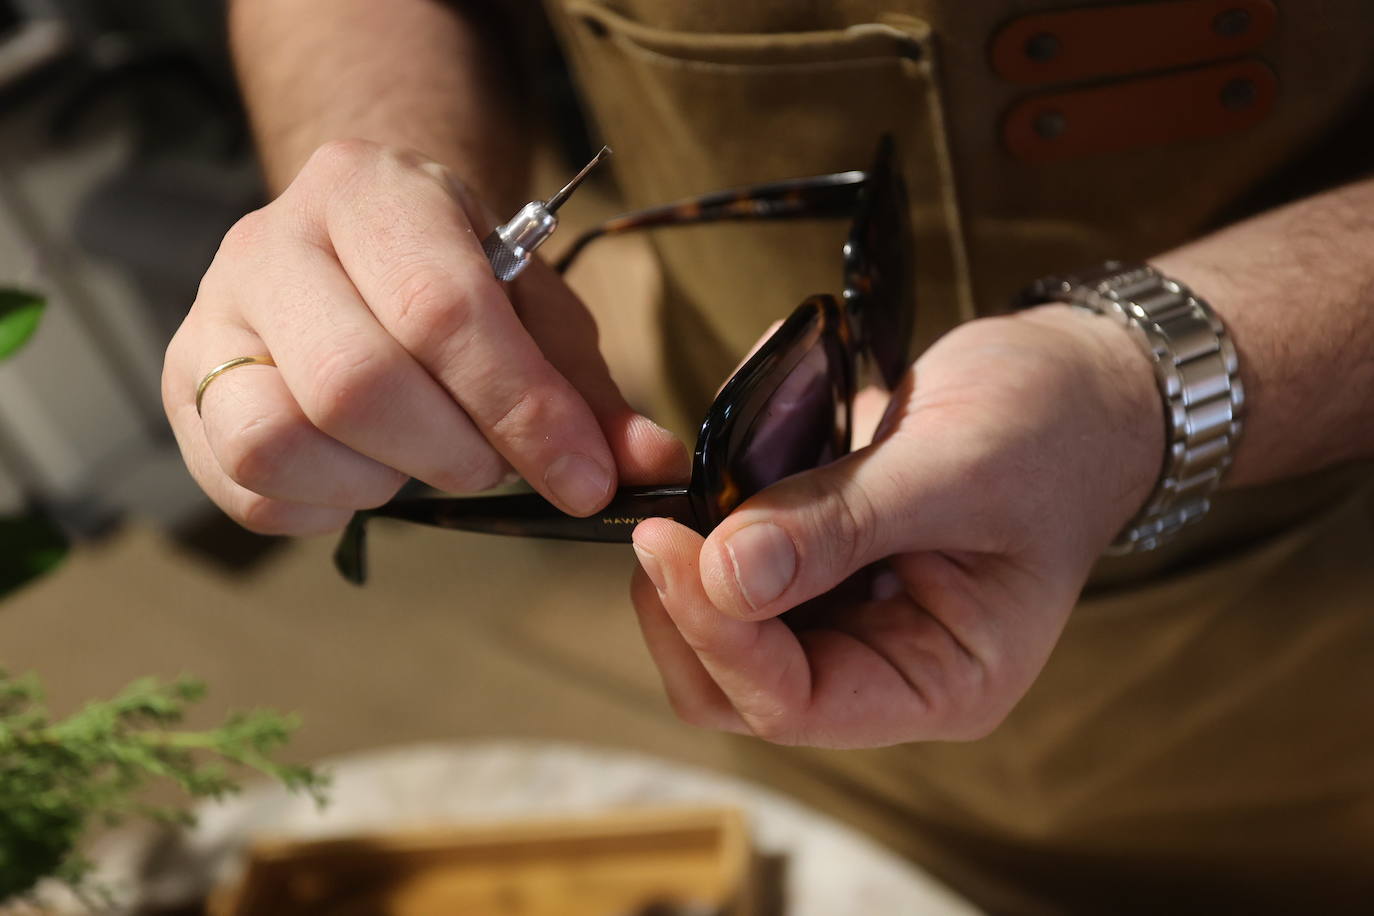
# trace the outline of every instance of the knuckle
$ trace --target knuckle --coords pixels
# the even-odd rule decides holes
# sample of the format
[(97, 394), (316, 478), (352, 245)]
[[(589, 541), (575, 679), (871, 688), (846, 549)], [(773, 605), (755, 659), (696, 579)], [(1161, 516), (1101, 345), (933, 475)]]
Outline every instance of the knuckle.
[(236, 427), (221, 447), (220, 463), (227, 476), (242, 487), (259, 492), (270, 489), (281, 468), (299, 451), (303, 431), (292, 420), (263, 416), (256, 416)]
[(217, 260), (242, 258), (254, 255), (264, 247), (272, 231), (270, 218), (263, 208), (244, 214), (227, 231), (221, 243), (217, 256)]
[(417, 339), (450, 339), (461, 334), (470, 323), (475, 306), (470, 296), (461, 284), (443, 272), (432, 267), (417, 267), (407, 265), (393, 269), (393, 277), (384, 285), (389, 291), (388, 298), (396, 320), (406, 337), (415, 335)]
[(943, 653), (931, 652), (927, 654), (928, 662), (923, 668), (927, 676), (925, 682), (931, 717), (938, 725), (939, 737), (948, 740), (971, 741), (986, 737), (998, 728), (1009, 714), (1014, 704), (1005, 701), (1001, 692), (989, 690), (986, 676), (979, 665), (965, 660), (952, 660)]
[(823, 544), (827, 555), (845, 569), (854, 569), (863, 562), (873, 547), (876, 529), (875, 508), (861, 487), (850, 483), (840, 488), (819, 490), (816, 503), (821, 509), (813, 518), (820, 531), (813, 543)]
[(679, 624), (679, 631), (683, 640), (690, 649), (699, 656), (709, 655), (719, 648), (717, 641), (698, 628)]
[(428, 157), (413, 148), (398, 146), (385, 146), (380, 149), (379, 154), (382, 163), (387, 167), (405, 170), (418, 170), (431, 161)]
[(300, 173), (305, 180), (315, 179), (327, 182), (352, 175), (376, 159), (382, 150), (381, 146), (375, 142), (359, 138), (344, 138), (327, 141), (317, 148)]
[(415, 149), (407, 147), (389, 146), (378, 151), (381, 165), (389, 171), (398, 175), (411, 176), (423, 176), (446, 188), (452, 178), (448, 168)]
[(349, 503), (351, 509), (372, 509), (383, 505), (395, 497), (408, 478), (399, 471), (392, 470), (389, 474), (378, 475), (375, 479), (362, 482), (358, 487)]
[(498, 453), (488, 447), (479, 447), (457, 457), (454, 465), (436, 470), (429, 482), (443, 491), (460, 494), (481, 492), (491, 489), (504, 481), (507, 473), (507, 465)]
[(1019, 698), (1015, 691), (1006, 689), (1005, 678), (999, 678), (989, 671), (984, 662), (970, 661), (962, 667), (959, 687), (960, 695), (966, 698), (961, 717), (964, 724), (960, 735), (966, 740), (977, 740), (988, 736), (1001, 726), (1015, 707)]
[(314, 151), (284, 194), (278, 199), (281, 206), (286, 206), (300, 222), (298, 229), (307, 229), (323, 218), (336, 201), (353, 199), (361, 191), (366, 191), (366, 183), (374, 180), (376, 164), (383, 148), (377, 143), (359, 138), (329, 140)]
[[(402, 147), (381, 147), (375, 151), (378, 164), (394, 182), (405, 182), (417, 188), (424, 187), (430, 190), (437, 188), (446, 196), (459, 202), (465, 206), (471, 195), (470, 188), (445, 165), (412, 148)], [(421, 179), (420, 183), (415, 183), (416, 178)]]
[(386, 404), (394, 402), (397, 373), (394, 361), (386, 355), (367, 348), (339, 346), (326, 356), (317, 370), (302, 406), (313, 423), (324, 432), (336, 436), (381, 421)]
[(556, 401), (553, 393), (544, 387), (527, 387), (521, 389), (512, 402), (502, 407), (491, 424), (492, 431), (503, 440), (517, 442), (528, 440), (542, 442), (548, 438), (548, 434), (560, 421), (560, 411), (555, 408)]
[(437, 184), (447, 195), (456, 200), (466, 209), (471, 206), (475, 198), (473, 190), (464, 181), (445, 165), (428, 159), (417, 163), (417, 169)]
[(241, 526), (254, 533), (267, 536), (288, 535), (295, 533), (297, 528), (291, 505), (254, 493), (241, 498), (231, 515)]
[(792, 717), (784, 714), (763, 716), (755, 715), (747, 717), (747, 723), (751, 731), (759, 738), (769, 743), (784, 746), (793, 746), (802, 743), (798, 728)]

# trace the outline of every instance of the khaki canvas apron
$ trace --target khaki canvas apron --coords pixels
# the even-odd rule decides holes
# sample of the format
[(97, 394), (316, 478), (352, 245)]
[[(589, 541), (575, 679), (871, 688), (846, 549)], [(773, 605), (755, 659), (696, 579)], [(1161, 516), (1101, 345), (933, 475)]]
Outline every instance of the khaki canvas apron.
[[(1022, 17), (1067, 6), (1080, 16), (1118, 7), (1017, 0), (546, 0), (599, 133), (618, 150), (614, 168), (629, 207), (643, 206), (729, 186), (866, 166), (880, 133), (895, 133), (910, 191), (919, 300), (918, 347), (960, 321), (998, 310), (1021, 284), (1042, 273), (1162, 252), (1216, 225), (1342, 177), (1374, 92), (1374, 4), (1359, 0), (1290, 0), (1274, 12), (1268, 0), (1237, 2), (1263, 40), (1231, 51), (1235, 20), (1207, 19), (1198, 60), (1153, 62), (1150, 29), (1169, 34), (1173, 15), (1196, 15), (1208, 0), (1131, 4), (1133, 13), (1164, 18), (1136, 32), (1101, 37), (1133, 50), (1131, 73), (1084, 73), (1034, 86), (1006, 75), (1022, 45), (999, 45), (996, 37)], [(984, 741), (838, 753), (741, 744), (761, 775), (859, 823), (994, 911), (1111, 912), (1248, 907), (1252, 910), (1374, 908), (1374, 510), (1361, 469), (1345, 469), (1271, 487), (1225, 494), (1206, 523), (1163, 551), (1101, 566), (1041, 678), (1001, 729)], [(683, 417), (699, 417), (721, 381), (767, 325), (813, 293), (840, 291), (843, 224), (818, 222), (677, 228), (653, 240), (664, 269), (666, 351)], [(1169, 111), (1171, 78), (1209, 87), (1210, 67), (1224, 73), (1218, 115), (1193, 132)], [(1071, 139), (1088, 149), (1062, 156), (1052, 142), (1063, 123), (1014, 135), (1023, 106), (1080, 89), (1100, 94), (1062, 97)], [(1104, 150), (1092, 119), (1119, 126), (1123, 105), (1143, 129), (1117, 130)], [(1247, 76), (1239, 98), (1228, 66)], [(1212, 3), (1206, 16), (1234, 15)]]

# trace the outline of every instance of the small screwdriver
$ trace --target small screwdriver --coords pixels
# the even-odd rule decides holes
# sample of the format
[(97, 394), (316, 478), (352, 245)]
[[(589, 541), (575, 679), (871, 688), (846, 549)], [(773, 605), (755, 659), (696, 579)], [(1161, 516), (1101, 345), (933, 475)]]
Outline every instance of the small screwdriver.
[(558, 227), (557, 211), (595, 166), (612, 154), (610, 146), (603, 146), (593, 159), (559, 191), (546, 201), (530, 201), (511, 220), (491, 232), (483, 241), (483, 249), (498, 280), (509, 281), (518, 276), (526, 267), (532, 254)]

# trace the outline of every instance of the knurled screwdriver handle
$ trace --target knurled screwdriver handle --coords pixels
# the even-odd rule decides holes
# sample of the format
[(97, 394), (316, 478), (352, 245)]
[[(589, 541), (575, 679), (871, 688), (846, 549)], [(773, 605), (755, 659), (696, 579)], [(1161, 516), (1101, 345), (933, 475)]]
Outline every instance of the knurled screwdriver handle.
[(558, 225), (556, 212), (594, 167), (611, 154), (611, 148), (604, 146), (594, 158), (563, 188), (546, 202), (532, 201), (526, 204), (511, 220), (495, 229), (483, 240), (482, 247), (496, 277), (503, 281), (513, 280), (525, 269), (534, 251), (554, 232)]
[(523, 267), (523, 263), (519, 257), (504, 241), (497, 232), (492, 232), (482, 243), (483, 250), (489, 261), (497, 278), (504, 281), (511, 280), (519, 274)]

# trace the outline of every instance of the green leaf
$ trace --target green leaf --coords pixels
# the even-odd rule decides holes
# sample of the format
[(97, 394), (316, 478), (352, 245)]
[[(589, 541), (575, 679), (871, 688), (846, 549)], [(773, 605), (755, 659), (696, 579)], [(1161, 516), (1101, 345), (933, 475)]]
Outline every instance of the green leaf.
[(0, 518), (0, 598), (37, 577), (51, 570), (60, 564), (68, 552), (68, 542), (62, 531), (45, 517), (36, 513), (24, 516)]
[(9, 357), (28, 341), (38, 327), (46, 301), (38, 295), (14, 289), (0, 288), (0, 360)]
[[(283, 747), (299, 720), (264, 709), (232, 714), (219, 726), (206, 731), (172, 731), (163, 727), (182, 718), (186, 706), (205, 695), (202, 683), (184, 677), (168, 684), (148, 677), (132, 683), (112, 699), (90, 702), (67, 718), (52, 723), (43, 705), (41, 688), (33, 676), (15, 679), (0, 667), (0, 913), (7, 898), (27, 892), (45, 875), (71, 883), (79, 896), (98, 891), (89, 875), (90, 867), (80, 856), (80, 838), (96, 826), (117, 824), (129, 817), (149, 817), (174, 823), (193, 823), (193, 813), (178, 806), (143, 801), (144, 788), (170, 782), (192, 798), (218, 798), (237, 791), (241, 769), (255, 770), (284, 782), (289, 789), (308, 793), (322, 806), (328, 776), (309, 767), (277, 761), (271, 754)], [(92, 907), (102, 913), (110, 907)]]

